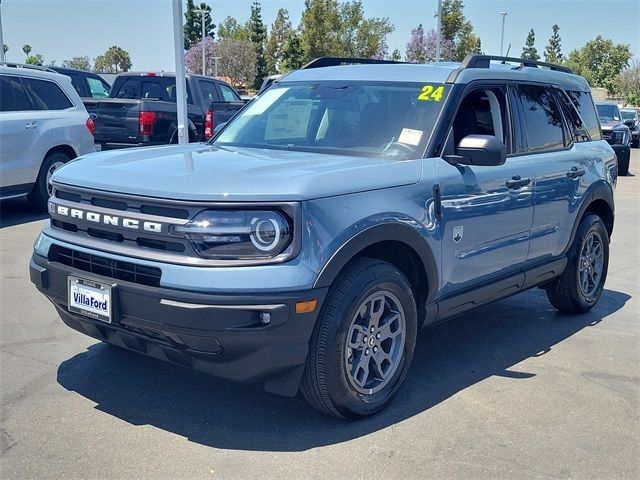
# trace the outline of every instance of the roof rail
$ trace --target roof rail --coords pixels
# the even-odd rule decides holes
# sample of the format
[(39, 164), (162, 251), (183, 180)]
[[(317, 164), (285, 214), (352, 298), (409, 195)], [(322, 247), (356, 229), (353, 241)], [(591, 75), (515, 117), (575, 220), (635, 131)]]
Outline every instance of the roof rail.
[(313, 60), (300, 68), (301, 69), (321, 68), (325, 67), (346, 65), (357, 64), (402, 64), (407, 62), (399, 62), (391, 60), (366, 59), (358, 58), (335, 57), (321, 57)]
[(12, 62), (0, 62), (0, 66), (4, 66), (14, 68), (20, 68), (37, 70), (49, 72), (53, 73), (57, 73), (56, 71), (48, 67), (42, 66), (41, 65), (23, 64)]
[(461, 64), (461, 69), (470, 68), (489, 68), (491, 61), (499, 61), (503, 63), (509, 62), (512, 63), (518, 63), (525, 67), (544, 67), (556, 71), (573, 74), (571, 68), (560, 65), (543, 62), (527, 59), (489, 55), (481, 55), (471, 54), (466, 57)]

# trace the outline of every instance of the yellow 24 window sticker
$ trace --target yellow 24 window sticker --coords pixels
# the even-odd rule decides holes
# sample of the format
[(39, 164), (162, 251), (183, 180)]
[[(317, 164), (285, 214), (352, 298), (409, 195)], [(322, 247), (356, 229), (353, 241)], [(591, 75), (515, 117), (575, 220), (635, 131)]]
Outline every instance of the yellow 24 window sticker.
[(432, 85), (424, 85), (421, 90), (421, 92), (417, 98), (423, 101), (441, 101), (444, 91), (444, 86), (440, 86), (436, 88)]

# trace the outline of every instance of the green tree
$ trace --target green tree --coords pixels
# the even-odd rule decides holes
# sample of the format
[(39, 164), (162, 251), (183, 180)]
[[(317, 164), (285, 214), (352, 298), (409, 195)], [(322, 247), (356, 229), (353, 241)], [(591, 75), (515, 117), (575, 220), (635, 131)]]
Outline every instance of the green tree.
[(39, 54), (33, 54), (35, 55), (30, 55), (26, 58), (25, 62), (26, 64), (35, 65), (43, 65), (45, 61), (43, 55)]
[(254, 0), (251, 6), (251, 14), (247, 25), (248, 31), (249, 29), (250, 40), (253, 45), (256, 56), (256, 68), (254, 84), (254, 88), (258, 89), (260, 86), (264, 77), (267, 76), (267, 68), (265, 56), (265, 46), (267, 35), (267, 30), (266, 26), (262, 20), (260, 3), (258, 0)]
[(293, 30), (285, 42), (283, 47), (281, 71), (284, 72), (300, 68), (304, 63), (304, 53), (302, 43), (301, 35), (299, 31)]
[(91, 69), (90, 60), (88, 56), (77, 56), (69, 60), (65, 60), (61, 63), (63, 67), (72, 68), (88, 71)]
[(338, 2), (335, 0), (305, 0), (305, 8), (302, 15), (301, 26), (302, 35), (301, 39), (302, 49), (304, 53), (304, 60), (308, 61), (318, 57), (334, 55), (339, 48), (338, 43), (337, 36), (340, 29), (340, 20), (338, 8)]
[(6, 44), (3, 44), (3, 52), (6, 54), (8, 52), (9, 48), (10, 47)]
[(523, 48), (521, 56), (522, 59), (537, 60), (541, 59), (535, 47), (535, 33), (533, 29), (531, 29), (528, 34), (526, 40), (525, 45)]
[(132, 63), (129, 54), (119, 46), (112, 46), (102, 55), (99, 56), (95, 59), (94, 70), (100, 73), (112, 73), (116, 74), (120, 72), (126, 72), (132, 67)]
[(391, 60), (396, 61), (401, 61), (401, 53), (399, 49), (394, 49), (391, 55)]
[(185, 18), (184, 29), (184, 49), (187, 50), (193, 46), (196, 43), (202, 40), (202, 34), (201, 13), (195, 10), (204, 10), (208, 13), (205, 14), (205, 37), (209, 36), (213, 38), (215, 33), (215, 24), (213, 24), (211, 12), (212, 11), (212, 7), (203, 2), (197, 7), (194, 4), (194, 0), (187, 0), (187, 6), (184, 14)]
[(555, 63), (559, 64), (563, 62), (563, 56), (561, 50), (561, 38), (558, 33), (560, 27), (555, 23), (552, 28), (553, 32), (552, 36), (550, 37), (549, 42), (544, 51), (545, 62), (551, 63)]
[(442, 7), (441, 30), (443, 39), (451, 41), (454, 45), (453, 54), (453, 58), (442, 58), (445, 60), (462, 61), (467, 54), (481, 52), (481, 46), (479, 37), (474, 34), (472, 25), (466, 18), (463, 12), (464, 5), (462, 0), (443, 0)]
[(283, 59), (283, 52), (285, 44), (288, 39), (292, 34), (292, 25), (287, 10), (282, 8), (278, 10), (276, 18), (271, 27), (271, 31), (269, 37), (265, 50), (266, 66), (268, 75), (280, 73)]
[(618, 79), (618, 92), (628, 105), (640, 106), (640, 60), (635, 60), (630, 67), (621, 72)]
[(23, 52), (25, 53), (26, 57), (29, 57), (32, 50), (32, 48), (29, 44), (25, 44), (22, 48)]
[(219, 39), (229, 39), (241, 41), (250, 41), (250, 35), (246, 25), (239, 24), (237, 20), (231, 16), (227, 16), (223, 22), (219, 24), (218, 29), (218, 35)]
[(592, 87), (604, 87), (611, 94), (616, 93), (618, 76), (623, 69), (627, 67), (632, 56), (629, 44), (616, 44), (610, 39), (605, 39), (599, 35), (595, 39), (590, 41), (583, 47), (570, 52), (566, 65), (573, 69), (574, 72), (585, 77)]

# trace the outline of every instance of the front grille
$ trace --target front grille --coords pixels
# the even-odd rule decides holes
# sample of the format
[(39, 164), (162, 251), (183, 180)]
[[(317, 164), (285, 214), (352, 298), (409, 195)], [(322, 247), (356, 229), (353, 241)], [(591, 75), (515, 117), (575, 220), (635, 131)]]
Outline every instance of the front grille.
[(156, 267), (150, 267), (128, 262), (111, 259), (97, 255), (85, 253), (57, 245), (52, 245), (49, 252), (49, 261), (60, 263), (76, 269), (119, 280), (155, 287), (160, 287), (161, 270)]

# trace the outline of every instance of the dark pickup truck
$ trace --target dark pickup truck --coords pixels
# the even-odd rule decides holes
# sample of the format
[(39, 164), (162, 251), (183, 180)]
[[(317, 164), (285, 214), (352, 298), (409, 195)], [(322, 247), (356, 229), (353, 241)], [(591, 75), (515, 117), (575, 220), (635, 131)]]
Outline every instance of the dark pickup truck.
[[(85, 107), (94, 120), (95, 128), (94, 138), (98, 149), (109, 149), (177, 143), (177, 118), (175, 74), (165, 73), (139, 73), (127, 72), (117, 76), (107, 99), (84, 99)], [(189, 127), (189, 142), (209, 140), (214, 134), (216, 125), (227, 122), (245, 103), (230, 85), (222, 81), (200, 75), (187, 75), (187, 90)]]

